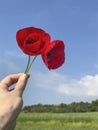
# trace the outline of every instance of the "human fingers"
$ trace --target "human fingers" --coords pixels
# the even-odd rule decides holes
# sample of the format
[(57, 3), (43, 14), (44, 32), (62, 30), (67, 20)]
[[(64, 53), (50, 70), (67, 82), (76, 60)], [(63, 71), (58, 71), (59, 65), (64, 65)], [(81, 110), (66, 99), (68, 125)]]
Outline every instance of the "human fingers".
[(8, 87), (12, 85), (17, 82), (19, 78), (22, 74), (23, 73), (17, 73), (19, 74), (14, 74), (6, 76), (0, 83), (0, 87), (6, 90), (8, 90)]
[(28, 79), (30, 75), (29, 74), (25, 74), (23, 73), (20, 77), (18, 81), (14, 90), (14, 93), (19, 94), (17, 95), (22, 96), (22, 94), (24, 90), (27, 83)]
[(16, 125), (16, 120), (13, 121), (12, 120), (10, 124), (9, 122), (5, 129), (8, 130), (14, 130), (14, 129)]

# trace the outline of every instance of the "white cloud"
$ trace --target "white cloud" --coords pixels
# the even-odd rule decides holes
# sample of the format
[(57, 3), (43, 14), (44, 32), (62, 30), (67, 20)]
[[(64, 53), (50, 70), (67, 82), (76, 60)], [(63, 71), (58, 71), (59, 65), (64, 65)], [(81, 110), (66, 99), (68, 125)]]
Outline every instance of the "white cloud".
[(64, 77), (63, 76), (59, 74), (54, 71), (55, 72), (51, 71), (47, 71), (47, 73), (45, 72), (46, 73), (42, 72), (41, 72), (35, 71), (37, 72), (33, 72), (32, 75), (35, 75), (31, 77), (33, 77), (33, 81), (35, 81), (37, 87), (51, 88), (53, 89), (58, 87), (59, 84), (63, 81), (64, 81)]
[(50, 89), (59, 93), (64, 94), (67, 96), (84, 97), (82, 98), (87, 97), (98, 97), (98, 74), (94, 75), (95, 76), (91, 75), (87, 75), (83, 77), (82, 76), (79, 80), (77, 79), (70, 78), (64, 75), (62, 75), (54, 71), (48, 71), (47, 73), (37, 72), (33, 72), (32, 76), (33, 75), (35, 75), (30, 78), (33, 78), (31, 82), (34, 82), (30, 84), (34, 84), (34, 86), (39, 87), (43, 87), (47, 89)]
[[(68, 96), (81, 97), (90, 97), (90, 98), (94, 97), (98, 97), (98, 74), (94, 75), (86, 75), (82, 77), (79, 79), (69, 77), (65, 75), (60, 74), (53, 70), (54, 71), (49, 71), (45, 72), (35, 71), (35, 73), (33, 69), (33, 72), (31, 73), (30, 84), (28, 85), (32, 86), (32, 84), (36, 87), (38, 88), (41, 87), (45, 89), (50, 89), (52, 91), (56, 92), (56, 93)], [(0, 63), (3, 67), (4, 65), (7, 71), (8, 70), (9, 74), (11, 72), (16, 72), (21, 71), (21, 68), (20, 63), (18, 63), (12, 60), (12, 59), (19, 59), (19, 58), (23, 60), (24, 55), (21, 55), (17, 53), (16, 54), (12, 51), (6, 51), (3, 58), (0, 62)], [(17, 61), (19, 60), (15, 60)]]

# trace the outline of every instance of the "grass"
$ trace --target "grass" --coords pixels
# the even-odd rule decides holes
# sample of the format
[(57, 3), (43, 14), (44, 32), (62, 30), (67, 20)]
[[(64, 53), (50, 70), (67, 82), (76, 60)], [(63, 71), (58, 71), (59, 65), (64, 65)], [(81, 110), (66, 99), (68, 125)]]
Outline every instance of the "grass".
[(17, 122), (16, 129), (14, 130), (98, 130), (98, 113), (96, 112), (92, 113), (58, 113), (60, 114), (56, 113), (21, 113), (17, 120)]

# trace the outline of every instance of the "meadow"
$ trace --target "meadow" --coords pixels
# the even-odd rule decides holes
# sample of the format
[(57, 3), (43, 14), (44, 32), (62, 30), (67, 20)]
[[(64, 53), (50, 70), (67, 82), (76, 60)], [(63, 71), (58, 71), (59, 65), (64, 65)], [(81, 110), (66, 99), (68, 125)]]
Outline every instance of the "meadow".
[(98, 130), (98, 112), (94, 112), (80, 113), (24, 113), (22, 112), (18, 118), (17, 121), (16, 129), (14, 130)]

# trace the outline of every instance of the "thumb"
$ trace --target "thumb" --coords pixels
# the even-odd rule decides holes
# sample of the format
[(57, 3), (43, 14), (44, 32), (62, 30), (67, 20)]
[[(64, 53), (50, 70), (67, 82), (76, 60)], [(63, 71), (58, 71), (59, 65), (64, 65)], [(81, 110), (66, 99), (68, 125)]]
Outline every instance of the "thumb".
[(23, 73), (20, 77), (18, 81), (14, 90), (15, 94), (16, 93), (20, 96), (22, 96), (22, 94), (26, 86), (28, 79), (30, 75), (26, 74)]

